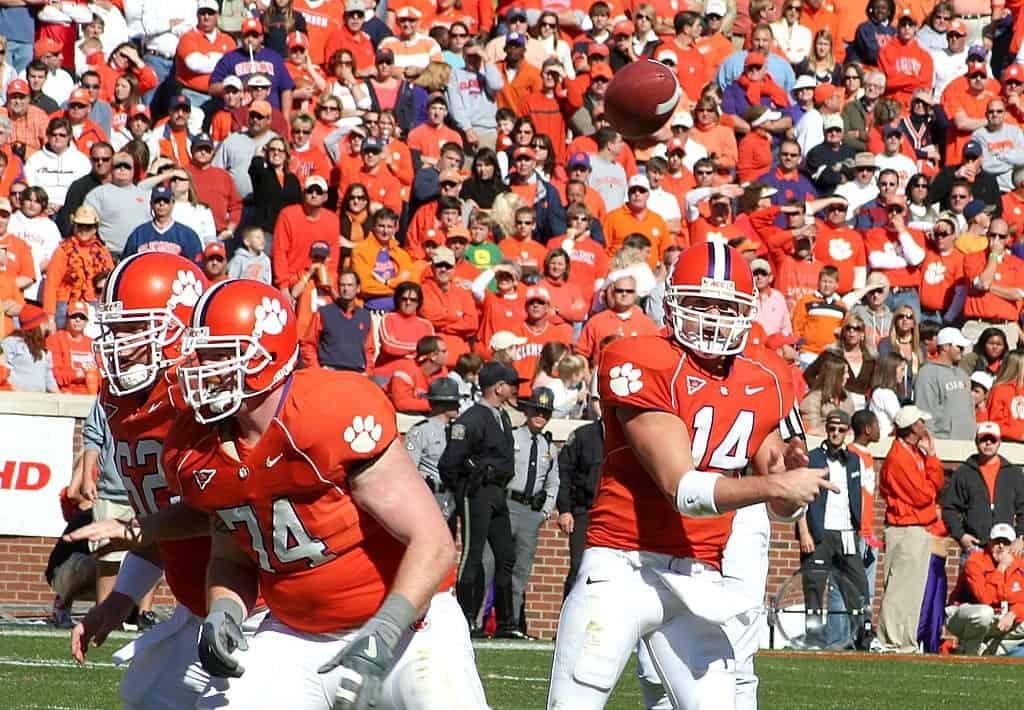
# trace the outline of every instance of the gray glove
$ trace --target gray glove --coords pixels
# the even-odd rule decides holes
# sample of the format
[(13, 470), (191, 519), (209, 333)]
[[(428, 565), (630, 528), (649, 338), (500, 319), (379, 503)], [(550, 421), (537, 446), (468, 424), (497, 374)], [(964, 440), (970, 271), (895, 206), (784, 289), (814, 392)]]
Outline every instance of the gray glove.
[(240, 625), (244, 617), (244, 611), (240, 605), (229, 599), (218, 599), (211, 604), (208, 614), (202, 625), (198, 648), (198, 655), (203, 667), (211, 676), (234, 678), (241, 677), (245, 669), (232, 654), (236, 649), (246, 651), (248, 647)]
[(361, 629), (351, 643), (318, 669), (319, 674), (328, 673), (341, 666), (343, 672), (335, 696), (334, 710), (365, 710), (377, 707), (385, 678), (393, 666), (395, 648), (405, 632), (416, 620), (416, 611), (409, 601), (400, 595), (393, 593), (387, 597), (379, 610)]

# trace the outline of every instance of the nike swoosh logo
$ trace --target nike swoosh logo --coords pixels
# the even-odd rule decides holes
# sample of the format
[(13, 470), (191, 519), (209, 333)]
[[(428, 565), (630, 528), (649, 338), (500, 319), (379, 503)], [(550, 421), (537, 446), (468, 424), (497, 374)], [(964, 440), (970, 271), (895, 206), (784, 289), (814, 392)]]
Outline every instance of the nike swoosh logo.
[(745, 389), (745, 395), (750, 396), (756, 394), (764, 390), (763, 386), (754, 387), (746, 386)]
[(371, 659), (375, 659), (377, 656), (377, 647), (375, 637), (371, 635), (367, 640), (366, 656)]
[(593, 584), (607, 582), (611, 580), (605, 579), (594, 579), (588, 576), (585, 583), (588, 585)]
[(266, 457), (266, 468), (271, 468), (278, 463), (283, 456), (283, 454), (280, 454), (275, 457)]
[(150, 406), (148, 409), (148, 413), (152, 413), (158, 409), (163, 405), (163, 401), (158, 401)]

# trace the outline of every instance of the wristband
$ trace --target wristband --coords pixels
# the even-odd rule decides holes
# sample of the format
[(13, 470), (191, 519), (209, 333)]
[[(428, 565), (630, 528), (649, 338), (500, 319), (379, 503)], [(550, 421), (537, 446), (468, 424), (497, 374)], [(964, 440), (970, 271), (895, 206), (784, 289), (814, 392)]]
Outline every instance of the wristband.
[(689, 517), (711, 517), (719, 514), (715, 501), (715, 486), (722, 475), (703, 471), (692, 470), (685, 473), (680, 480), (677, 487), (675, 503), (676, 510), (683, 515)]
[(222, 612), (240, 626), (246, 617), (245, 609), (243, 605), (237, 601), (229, 597), (221, 597), (214, 600), (209, 604), (208, 611), (208, 616), (218, 611)]
[(160, 579), (163, 573), (163, 569), (140, 556), (130, 552), (125, 558), (117, 575), (113, 591), (123, 594), (129, 597), (137, 605), (144, 596), (149, 593)]
[(802, 506), (790, 515), (786, 516), (776, 513), (770, 504), (767, 508), (769, 516), (774, 521), (785, 523), (794, 523), (801, 519), (805, 514), (807, 510), (807, 505)]

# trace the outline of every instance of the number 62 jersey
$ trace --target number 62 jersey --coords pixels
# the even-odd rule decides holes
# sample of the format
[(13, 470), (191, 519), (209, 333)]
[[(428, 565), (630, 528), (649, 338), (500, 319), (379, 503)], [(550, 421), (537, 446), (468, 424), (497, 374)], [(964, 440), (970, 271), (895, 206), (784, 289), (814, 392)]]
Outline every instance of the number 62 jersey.
[[(295, 373), (283, 385), (284, 395), (269, 428), (253, 446), (246, 447), (229, 435), (233, 422), (217, 426), (198, 424), (189, 410), (178, 417), (164, 446), (164, 466), (170, 486), (178, 490), (186, 504), (210, 514), (222, 529), (226, 529), (258, 569), (261, 594), (274, 615), (293, 629), (321, 633), (358, 627), (376, 611), (392, 583), (405, 548), (369, 514), (359, 509), (351, 497), (348, 476), (355, 468), (384, 452), (397, 436), (396, 413), (381, 389), (362, 375), (309, 368)], [(228, 452), (233, 442), (238, 457)]]
[[(690, 436), (693, 459), (697, 469), (737, 476), (793, 407), (791, 388), (785, 388), (770, 368), (741, 354), (733, 357), (727, 375), (716, 378), (700, 368), (681, 346), (666, 336), (641, 336), (616, 340), (603, 353), (598, 377), (605, 432), (605, 456), (587, 535), (587, 546), (648, 551), (696, 559), (720, 568), (721, 556), (732, 527), (733, 512), (707, 518), (684, 517), (676, 511), (641, 464), (626, 439), (615, 410), (625, 406), (674, 414), (684, 421)], [(681, 443), (665, 440), (664, 446), (677, 446)]]

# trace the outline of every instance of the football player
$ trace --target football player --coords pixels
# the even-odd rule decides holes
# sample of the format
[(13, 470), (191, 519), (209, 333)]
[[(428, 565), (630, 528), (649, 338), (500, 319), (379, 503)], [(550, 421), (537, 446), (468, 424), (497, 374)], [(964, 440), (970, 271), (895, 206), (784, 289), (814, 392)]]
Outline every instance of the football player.
[[(69, 538), (126, 540), (142, 544), (127, 555), (115, 582), (114, 591), (71, 631), (71, 653), (81, 664), (90, 643), (97, 646), (126, 619), (140, 599), (163, 577), (179, 604), (169, 620), (159, 624), (114, 657), (132, 662), (120, 685), (123, 708), (174, 709), (193, 707), (208, 678), (198, 661), (195, 645), (206, 610), (205, 582), (210, 546), (208, 517), (175, 502), (167, 486), (160, 458), (163, 442), (174, 416), (172, 371), (181, 358), (181, 338), (207, 282), (201, 270), (191, 261), (172, 254), (149, 252), (123, 259), (111, 274), (97, 313), (102, 332), (94, 345), (107, 386), (100, 394), (114, 442), (116, 464), (138, 519), (127, 524), (116, 520), (103, 521), (79, 530)], [(175, 539), (161, 539), (150, 530), (176, 528)]]
[[(413, 709), (486, 707), (465, 620), (454, 596), (454, 543), (432, 495), (398, 439), (395, 410), (381, 389), (361, 374), (312, 369), (293, 372), (298, 350), (295, 314), (277, 289), (257, 281), (231, 280), (211, 286), (196, 307), (184, 349), (192, 359), (178, 370), (185, 397), (193, 411), (180, 414), (164, 448), (164, 466), (185, 503), (209, 514), (214, 520), (209, 579), (209, 612), (200, 635), (199, 656), (214, 678), (197, 707), (282, 707), (308, 709), (393, 707)], [(248, 644), (238, 627), (252, 605), (258, 585), (271, 612)]]
[[(603, 355), (598, 377), (606, 432), (606, 452), (578, 579), (564, 605), (559, 622), (548, 708), (603, 708), (636, 642), (642, 639), (674, 708), (732, 708), (735, 704), (735, 653), (723, 623), (755, 606), (748, 595), (724, 581), (720, 569), (735, 510), (766, 501), (778, 516), (793, 517), (823, 489), (832, 489), (823, 470), (786, 467), (786, 448), (777, 430), (793, 409), (792, 395), (770, 368), (742, 355), (756, 310), (757, 296), (750, 270), (740, 253), (714, 240), (682, 253), (665, 296), (665, 309), (670, 325), (666, 336), (643, 336), (611, 343)], [(759, 476), (738, 477), (749, 462)], [(630, 599), (625, 616), (621, 600)]]

